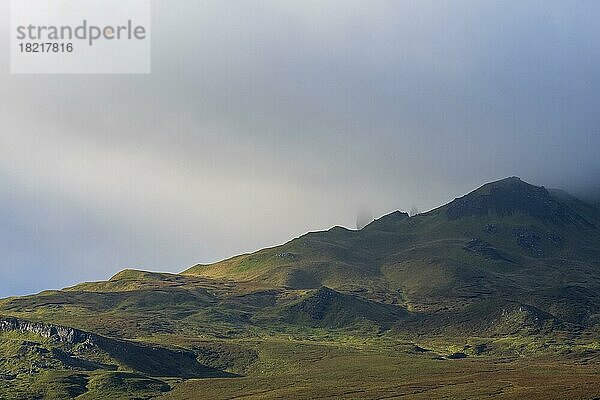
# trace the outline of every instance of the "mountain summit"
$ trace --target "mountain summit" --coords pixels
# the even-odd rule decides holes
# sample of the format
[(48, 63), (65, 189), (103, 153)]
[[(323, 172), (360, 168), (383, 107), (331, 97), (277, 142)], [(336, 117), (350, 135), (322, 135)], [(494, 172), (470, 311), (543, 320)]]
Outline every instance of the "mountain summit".
[(593, 224), (580, 215), (568, 205), (552, 195), (543, 187), (534, 186), (523, 181), (516, 177), (512, 177), (487, 184), (464, 196), (455, 200), (446, 206), (446, 213), (449, 219), (455, 219), (473, 216), (483, 216), (493, 212), (500, 217), (519, 213), (536, 217), (546, 222), (554, 224), (571, 224), (586, 227), (593, 227)]

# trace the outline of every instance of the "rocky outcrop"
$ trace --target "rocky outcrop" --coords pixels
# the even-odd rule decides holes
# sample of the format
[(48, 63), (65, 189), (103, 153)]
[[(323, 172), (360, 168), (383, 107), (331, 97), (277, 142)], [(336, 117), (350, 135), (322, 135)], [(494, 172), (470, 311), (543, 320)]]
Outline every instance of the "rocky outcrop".
[(72, 344), (85, 343), (93, 344), (96, 343), (99, 336), (73, 328), (62, 326), (28, 321), (10, 317), (0, 318), (0, 331), (13, 331), (33, 333), (43, 337), (52, 339), (60, 342)]
[(173, 349), (152, 345), (144, 344), (127, 340), (111, 338), (65, 326), (28, 321), (12, 317), (0, 317), (0, 332), (12, 332), (33, 333), (57, 342), (74, 345), (81, 344), (99, 349), (121, 364), (133, 370), (152, 376), (178, 377), (189, 378), (230, 377), (235, 375), (200, 364), (197, 360), (197, 353), (181, 349)]

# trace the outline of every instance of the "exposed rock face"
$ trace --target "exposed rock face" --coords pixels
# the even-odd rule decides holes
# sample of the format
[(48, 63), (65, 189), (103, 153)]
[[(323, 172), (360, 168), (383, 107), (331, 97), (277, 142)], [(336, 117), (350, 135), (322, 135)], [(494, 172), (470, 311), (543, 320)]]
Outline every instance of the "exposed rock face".
[(282, 252), (284, 253), (279, 253), (275, 255), (276, 257), (292, 261), (296, 260), (301, 257), (293, 253), (289, 252)]
[(537, 255), (542, 255), (542, 251), (539, 247), (541, 242), (541, 238), (533, 229), (525, 227), (519, 227), (513, 229), (512, 234), (516, 239), (518, 245), (524, 249), (528, 250)]
[(83, 343), (87, 343), (94, 344), (97, 340), (98, 336), (90, 333), (78, 330), (73, 328), (56, 325), (33, 322), (10, 317), (0, 318), (0, 331), (12, 331), (27, 332), (36, 334), (46, 338), (51, 338), (60, 342), (72, 344)]
[(511, 234), (516, 239), (516, 243), (522, 248), (537, 256), (541, 256), (544, 254), (543, 247), (557, 247), (562, 245), (563, 240), (561, 236), (552, 233), (548, 233), (536, 226), (520, 226), (512, 229)]
[(498, 227), (494, 224), (486, 224), (484, 227), (483, 231), (489, 234), (496, 234), (498, 231)]
[(234, 375), (198, 363), (195, 353), (185, 350), (175, 350), (152, 345), (147, 345), (126, 340), (110, 338), (68, 327), (56, 325), (33, 322), (11, 317), (0, 317), (0, 331), (6, 331), (27, 332), (36, 334), (46, 338), (50, 338), (58, 342), (70, 344), (83, 344), (101, 349), (114, 359), (134, 370), (152, 376), (168, 376), (190, 378), (223, 377), (229, 377)]

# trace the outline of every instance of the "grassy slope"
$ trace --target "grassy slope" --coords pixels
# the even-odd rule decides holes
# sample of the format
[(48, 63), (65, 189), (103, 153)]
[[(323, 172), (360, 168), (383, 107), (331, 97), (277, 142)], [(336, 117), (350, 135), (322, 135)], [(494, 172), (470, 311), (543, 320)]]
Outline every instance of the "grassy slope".
[[(600, 309), (600, 303), (594, 293), (600, 289), (600, 228), (580, 224), (581, 219), (600, 225), (600, 219), (597, 210), (562, 194), (560, 202), (542, 189), (520, 183), (542, 199), (508, 214), (504, 209), (492, 210), (480, 215), (470, 215), (468, 206), (462, 218), (451, 218), (457, 207), (452, 203), (428, 213), (411, 218), (397, 212), (374, 222), (359, 232), (339, 228), (307, 234), (281, 246), (233, 258), (216, 264), (195, 266), (182, 273), (187, 276), (198, 276), (296, 288), (315, 288), (322, 285), (378, 301), (402, 305), (411, 310), (426, 311), (461, 307), (487, 299), (518, 301), (535, 306), (573, 323), (587, 324)], [(493, 187), (485, 186), (469, 195), (476, 199), (488, 196)], [(473, 240), (481, 245), (472, 251), (465, 251)], [(562, 294), (565, 305), (557, 305)], [(549, 211), (545, 212), (546, 202), (550, 202)]]
[(170, 390), (170, 386), (159, 379), (154, 379), (132, 371), (101, 349), (88, 349), (81, 346), (68, 346), (31, 333), (3, 332), (0, 335), (0, 367), (2, 374), (0, 381), (0, 398), (11, 399), (23, 398), (65, 399), (78, 396), (83, 399), (118, 398), (128, 399), (134, 397), (141, 399), (151, 398)]
[(600, 394), (600, 374), (596, 365), (584, 365), (570, 364), (547, 358), (510, 359), (494, 357), (467, 358), (455, 360), (439, 359), (435, 353), (410, 351), (400, 344), (394, 347), (368, 346), (361, 347), (303, 343), (267, 342), (260, 349), (263, 359), (247, 376), (230, 380), (189, 381), (176, 387), (173, 391), (165, 395), (165, 399), (189, 399), (200, 394), (212, 399), (228, 399), (240, 397), (251, 399), (279, 399), (284, 398), (305, 399), (324, 398), (357, 399), (407, 398), (414, 399), (451, 398), (455, 399), (478, 398), (503, 399), (590, 399)]
[[(598, 228), (548, 220), (556, 215), (600, 223), (599, 211), (559, 192), (560, 205), (536, 188), (531, 193), (561, 212), (531, 215), (526, 207), (507, 214), (502, 208), (479, 215), (479, 207), (495, 188), (483, 186), (450, 213), (462, 213), (461, 218), (449, 218), (449, 205), (413, 218), (397, 212), (380, 219), (358, 232), (339, 228), (307, 234), (284, 245), (207, 266), (199, 265), (179, 275), (126, 270), (105, 282), (85, 283), (60, 291), (51, 291), (32, 296), (0, 300), (0, 314), (69, 326), (113, 337), (130, 339), (167, 348), (192, 350), (202, 365), (243, 375), (239, 378), (179, 381), (137, 371), (105, 353), (104, 358), (119, 365), (119, 370), (87, 370), (64, 365), (52, 358), (35, 376), (21, 371), (15, 379), (0, 379), (0, 397), (13, 397), (15, 387), (50, 398), (73, 397), (81, 392), (83, 398), (130, 398), (154, 396), (173, 386), (168, 398), (192, 399), (197, 392), (213, 399), (247, 395), (251, 398), (313, 398), (318, 395), (340, 398), (375, 398), (403, 394), (413, 398), (477, 398), (483, 396), (510, 398), (592, 398), (597, 395), (600, 324), (600, 237)], [(2, 360), (15, 360), (24, 339), (16, 334), (14, 347), (0, 348)], [(24, 368), (38, 356), (26, 351), (14, 365)], [(48, 349), (56, 347), (71, 352), (57, 343), (43, 342)], [(566, 204), (576, 217), (560, 208)]]

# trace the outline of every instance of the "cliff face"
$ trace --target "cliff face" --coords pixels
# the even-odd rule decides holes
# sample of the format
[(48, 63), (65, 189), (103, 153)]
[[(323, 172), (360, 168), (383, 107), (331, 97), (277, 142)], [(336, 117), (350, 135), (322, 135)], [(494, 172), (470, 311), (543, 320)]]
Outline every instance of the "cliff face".
[(132, 370), (152, 376), (169, 376), (190, 378), (227, 377), (234, 375), (200, 364), (197, 360), (197, 354), (191, 351), (167, 348), (159, 346), (142, 344), (126, 340), (110, 338), (68, 327), (51, 324), (38, 323), (11, 317), (1, 317), (0, 322), (0, 332), (14, 332), (31, 333), (54, 340), (55, 342), (70, 345), (84, 344), (88, 347), (94, 347), (104, 352), (118, 364)]
[(0, 331), (13, 331), (34, 333), (40, 336), (53, 339), (59, 342), (72, 344), (85, 343), (94, 344), (98, 342), (96, 339), (100, 336), (73, 328), (49, 324), (40, 323), (28, 321), (10, 317), (0, 318)]

